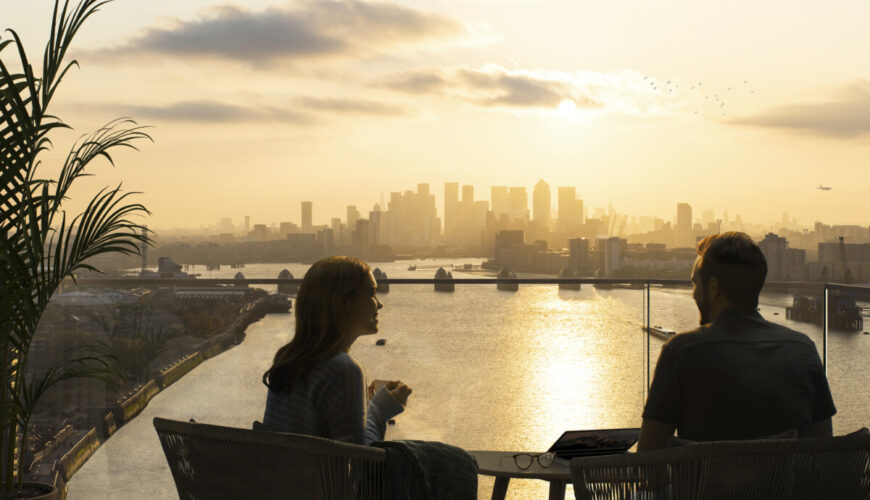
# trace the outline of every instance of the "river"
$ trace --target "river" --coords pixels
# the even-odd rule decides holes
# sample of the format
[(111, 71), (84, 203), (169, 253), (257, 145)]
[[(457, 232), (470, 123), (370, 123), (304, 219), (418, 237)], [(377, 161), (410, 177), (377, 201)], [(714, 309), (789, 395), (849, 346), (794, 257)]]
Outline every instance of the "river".
[[(400, 379), (413, 388), (407, 409), (388, 430), (388, 438), (439, 440), (469, 449), (520, 450), (545, 450), (564, 430), (639, 426), (644, 394), (643, 293), (639, 290), (602, 290), (584, 285), (580, 291), (559, 291), (555, 285), (521, 286), (518, 292), (497, 291), (495, 286), (457, 285), (455, 293), (435, 293), (430, 285), (393, 285), (391, 292), (380, 296), (385, 306), (379, 315), (380, 334), (360, 338), (350, 352), (363, 366), (368, 379)], [(156, 396), (141, 414), (111, 437), (75, 475), (69, 485), (69, 499), (150, 499), (177, 498), (172, 478), (151, 421), (156, 416), (246, 428), (262, 417), (266, 391), (260, 380), (276, 349), (292, 339), (293, 314), (275, 314), (250, 326), (242, 344), (206, 362)], [(828, 374), (839, 413), (834, 417), (835, 434), (848, 432), (868, 424), (870, 397), (866, 359), (870, 359), (870, 334), (833, 332), (829, 336)], [(695, 327), (699, 315), (688, 290), (653, 290), (650, 323), (680, 331)], [(762, 294), (761, 313), (767, 318), (807, 333), (821, 346), (820, 328), (784, 319), (790, 296)], [(202, 271), (203, 277), (231, 277), (239, 270), (248, 278), (275, 278), (284, 267), (300, 278), (308, 266), (297, 264), (255, 264), (238, 270)], [(513, 480), (507, 498), (546, 498), (546, 482)], [(434, 269), (407, 271), (409, 261), (375, 264), (392, 277), (434, 277)], [(480, 498), (488, 498), (493, 482), (481, 475)], [(662, 341), (653, 337), (651, 350), (653, 367)], [(375, 346), (375, 338), (387, 338), (387, 346)], [(480, 260), (448, 260), (453, 264)], [(454, 272), (456, 278), (472, 276)]]

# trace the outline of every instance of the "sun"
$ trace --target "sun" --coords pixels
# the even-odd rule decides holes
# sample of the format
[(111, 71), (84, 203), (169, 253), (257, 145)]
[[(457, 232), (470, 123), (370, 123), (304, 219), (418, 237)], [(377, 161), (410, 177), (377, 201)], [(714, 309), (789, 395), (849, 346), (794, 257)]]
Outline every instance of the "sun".
[(576, 104), (571, 98), (566, 98), (560, 102), (558, 106), (558, 109), (561, 114), (568, 115), (572, 114), (576, 109)]

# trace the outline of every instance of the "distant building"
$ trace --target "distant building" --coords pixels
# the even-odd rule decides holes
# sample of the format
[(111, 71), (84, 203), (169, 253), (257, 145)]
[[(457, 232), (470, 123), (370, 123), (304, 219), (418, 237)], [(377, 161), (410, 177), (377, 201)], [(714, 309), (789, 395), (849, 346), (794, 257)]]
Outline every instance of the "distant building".
[(582, 222), (582, 201), (579, 201), (576, 196), (576, 188), (572, 187), (558, 187), (558, 222), (559, 230), (571, 234), (575, 234)]
[(295, 223), (291, 222), (281, 222), (279, 228), (279, 233), (284, 236), (288, 234), (294, 233), (298, 232), (298, 227)]
[(806, 250), (789, 248), (787, 240), (773, 233), (768, 233), (763, 240), (759, 241), (758, 245), (765, 257), (768, 266), (767, 281), (801, 281), (806, 280)]
[[(818, 244), (818, 264), (810, 272), (810, 279), (826, 281), (842, 281), (844, 277), (842, 261), (842, 252), (839, 242), (824, 242)], [(846, 263), (855, 282), (870, 282), (870, 243), (845, 243)]]
[(773, 233), (768, 233), (763, 240), (759, 241), (758, 245), (765, 257), (768, 269), (767, 276), (767, 281), (783, 281), (783, 271), (785, 256), (785, 252), (788, 245), (785, 238), (782, 238)]
[(703, 211), (701, 221), (704, 226), (708, 226), (715, 222), (715, 218), (714, 211), (709, 209)]
[(590, 251), (589, 240), (585, 238), (573, 238), (568, 240), (569, 248), (569, 268), (574, 271), (581, 274), (588, 274), (591, 270), (589, 258)]
[(269, 237), (269, 230), (267, 225), (263, 224), (255, 224), (253, 228), (248, 235), (249, 239), (262, 242), (264, 241), (268, 241)]
[(525, 187), (510, 187), (508, 194), (508, 215), (510, 220), (518, 220), (524, 222), (529, 222), (528, 195)]
[(509, 190), (507, 186), (491, 186), (491, 209), (497, 219), (499, 219), (501, 215), (507, 215), (509, 210)]
[(379, 245), (381, 240), (382, 214), (378, 205), (375, 205), (376, 210), (370, 211), (369, 214), (369, 244), (373, 246)]
[(302, 231), (306, 233), (312, 232), (313, 203), (310, 201), (301, 201), (301, 213)]
[(332, 229), (327, 228), (321, 230), (316, 233), (316, 241), (319, 245), (321, 247), (322, 255), (327, 256), (331, 255), (335, 246), (334, 238), (334, 234)]
[(514, 245), (523, 245), (524, 241), (524, 232), (521, 230), (503, 230), (496, 233), (495, 248), (495, 258), (496, 262), (499, 262), (499, 253), (505, 250), (509, 250)]
[(616, 236), (601, 240), (603, 244), (604, 263), (603, 270), (605, 276), (610, 276), (616, 271), (620, 270), (623, 264), (622, 257), (622, 246), (627, 243)]
[(387, 210), (382, 213), (380, 233), (381, 245), (388, 245), (402, 250), (431, 247), (437, 244), (441, 237), (441, 220), (437, 215), (437, 210), (435, 202), (435, 195), (430, 193), (428, 184), (418, 184), (418, 191), (392, 192)]
[(677, 216), (675, 232), (675, 239), (674, 243), (676, 247), (695, 247), (695, 240), (693, 234), (692, 207), (687, 203), (677, 203)]
[(460, 222), (459, 210), (460, 206), (459, 201), (459, 184), (456, 182), (446, 182), (444, 185), (444, 234), (448, 242), (454, 245), (456, 238), (457, 228)]
[(549, 185), (541, 178), (533, 189), (533, 205), (532, 220), (537, 223), (545, 227), (549, 226), (551, 211), (551, 195)]
[(373, 244), (371, 237), (372, 237), (371, 223), (368, 219), (358, 219), (356, 222), (356, 226), (353, 235), (353, 245), (354, 249), (357, 253), (364, 254)]
[(346, 226), (342, 223), (340, 218), (332, 218), (330, 226), (332, 232), (332, 236), (335, 245), (343, 246), (350, 244), (350, 236), (346, 234), (349, 231), (346, 231)]
[(361, 216), (359, 211), (355, 205), (349, 205), (346, 210), (347, 214), (347, 218), (346, 219), (347, 223), (347, 227), (351, 229), (356, 227), (356, 222)]

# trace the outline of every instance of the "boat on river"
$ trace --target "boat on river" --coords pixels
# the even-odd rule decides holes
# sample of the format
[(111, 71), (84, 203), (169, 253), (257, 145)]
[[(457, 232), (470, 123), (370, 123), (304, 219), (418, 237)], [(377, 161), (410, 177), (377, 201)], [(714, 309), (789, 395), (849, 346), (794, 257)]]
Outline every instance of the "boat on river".
[(660, 325), (654, 325), (650, 327), (648, 332), (661, 338), (668, 339), (676, 335), (676, 331), (666, 328), (665, 328)]

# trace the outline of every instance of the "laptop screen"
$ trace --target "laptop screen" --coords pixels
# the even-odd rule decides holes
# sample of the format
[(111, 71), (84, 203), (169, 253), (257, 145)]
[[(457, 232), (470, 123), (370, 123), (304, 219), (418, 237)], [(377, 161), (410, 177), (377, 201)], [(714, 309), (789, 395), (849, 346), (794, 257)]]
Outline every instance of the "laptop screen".
[(588, 430), (565, 431), (547, 451), (554, 453), (557, 457), (566, 458), (623, 453), (627, 452), (638, 440), (640, 428), (624, 428), (622, 429)]

